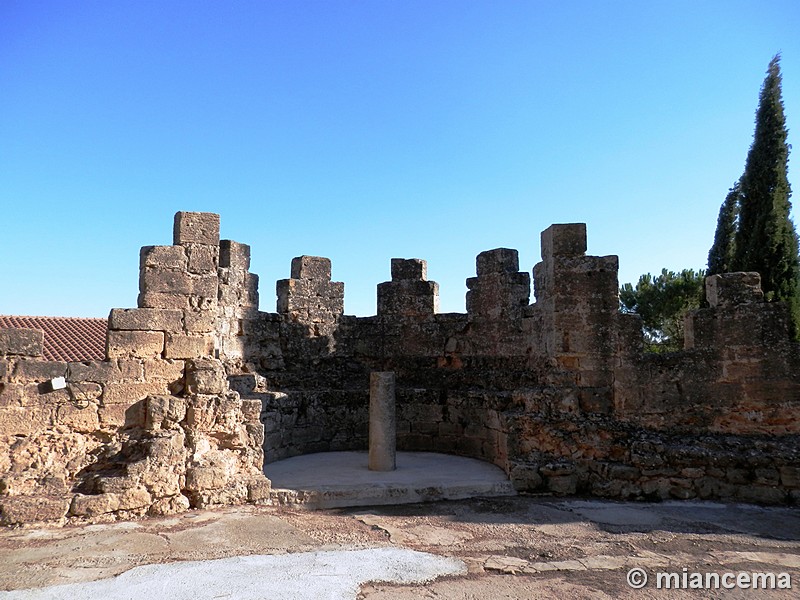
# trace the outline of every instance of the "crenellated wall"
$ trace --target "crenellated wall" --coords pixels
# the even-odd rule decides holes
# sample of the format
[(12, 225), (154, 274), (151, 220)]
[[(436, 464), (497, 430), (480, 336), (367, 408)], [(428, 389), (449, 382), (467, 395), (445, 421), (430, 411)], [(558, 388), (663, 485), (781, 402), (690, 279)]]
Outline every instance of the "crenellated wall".
[[(259, 312), (258, 277), (249, 272), (249, 245), (219, 239), (219, 215), (181, 212), (175, 216), (174, 245), (142, 248), (138, 308), (110, 311), (106, 361), (81, 363), (47, 362), (41, 358), (42, 332), (0, 329), (0, 517), (7, 525), (36, 521), (103, 520), (174, 512), (207, 505), (268, 501), (270, 484), (261, 472), (262, 464), (303, 453), (367, 448), (369, 373), (394, 370), (397, 383), (397, 449), (453, 453), (491, 461), (506, 470), (519, 490), (581, 493), (620, 498), (714, 498), (771, 503), (796, 503), (800, 498), (800, 349), (789, 337), (788, 314), (781, 304), (763, 302), (757, 273), (734, 273), (707, 278), (708, 306), (687, 316), (685, 351), (664, 355), (643, 354), (639, 318), (619, 313), (617, 257), (586, 256), (586, 227), (582, 224), (553, 225), (541, 234), (542, 261), (533, 268), (535, 303), (530, 303), (531, 277), (519, 269), (517, 250), (501, 248), (480, 253), (476, 260), (476, 276), (467, 280), (467, 313), (438, 313), (438, 284), (427, 279), (427, 264), (421, 259), (391, 259), (391, 280), (377, 285), (377, 315), (363, 318), (344, 315), (344, 283), (332, 281), (329, 259), (302, 255), (291, 262), (290, 278), (277, 281), (277, 312)], [(48, 386), (54, 377), (66, 377), (67, 388), (53, 391)]]
[[(253, 298), (226, 295), (232, 246), (219, 242), (219, 216), (201, 213), (178, 213), (175, 218), (173, 246), (145, 246), (140, 253), (140, 292), (137, 309), (112, 309), (109, 318), (105, 361), (93, 362), (51, 362), (42, 360), (42, 331), (0, 330), (0, 520), (8, 525), (35, 521), (102, 520), (179, 512), (194, 507), (262, 500), (269, 496), (269, 482), (263, 475), (263, 426), (259, 420), (261, 402), (243, 399), (229, 387), (224, 362), (217, 357), (220, 346), (234, 354), (234, 336), (221, 326), (242, 318)], [(235, 287), (254, 290), (251, 279), (244, 277)], [(64, 388), (53, 389), (53, 378), (64, 378)]]

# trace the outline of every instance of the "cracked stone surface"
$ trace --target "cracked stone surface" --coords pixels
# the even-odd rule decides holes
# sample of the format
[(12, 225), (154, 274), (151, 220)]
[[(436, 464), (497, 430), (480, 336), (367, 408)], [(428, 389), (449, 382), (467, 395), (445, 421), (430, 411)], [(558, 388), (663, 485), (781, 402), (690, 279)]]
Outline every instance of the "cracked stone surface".
[[(658, 570), (713, 572), (768, 571), (791, 574), (793, 590), (721, 590), (707, 597), (734, 598), (795, 598), (800, 581), (800, 509), (697, 502), (645, 504), (519, 496), (405, 505), (308, 511), (278, 507), (239, 507), (124, 523), (61, 528), (18, 529), (0, 532), (0, 589), (8, 590), (95, 580), (115, 576), (139, 565), (204, 560), (246, 555), (297, 555), (317, 551), (393, 548), (415, 551), (464, 562), (467, 573), (442, 577), (429, 583), (365, 582), (353, 597), (362, 600), (409, 600), (413, 598), (473, 599), (478, 598), (699, 598), (694, 590), (633, 590), (626, 585), (626, 572), (636, 566), (652, 573)], [(280, 582), (263, 580), (263, 591)], [(308, 577), (324, 575), (310, 571)]]

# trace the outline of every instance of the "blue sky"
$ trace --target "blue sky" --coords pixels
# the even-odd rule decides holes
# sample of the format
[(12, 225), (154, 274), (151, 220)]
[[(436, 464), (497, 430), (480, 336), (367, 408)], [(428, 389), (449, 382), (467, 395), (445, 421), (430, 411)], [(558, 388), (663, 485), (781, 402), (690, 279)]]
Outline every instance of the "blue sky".
[[(275, 311), (275, 280), (288, 277), (291, 258), (305, 253), (331, 257), (334, 279), (345, 282), (347, 314), (375, 314), (375, 285), (388, 279), (391, 257), (426, 258), (429, 278), (440, 282), (442, 312), (464, 311), (465, 279), (474, 275), (476, 254), (499, 246), (519, 249), (521, 270), (530, 270), (539, 259), (539, 233), (552, 223), (587, 222), (590, 254), (620, 256), (620, 282), (635, 281), (641, 273), (704, 267), (720, 204), (741, 173), (752, 137), (759, 90), (772, 55), (782, 52), (783, 91), (791, 144), (800, 130), (800, 5), (795, 0), (742, 2), (540, 1), (395, 1), (257, 2), (101, 1), (62, 2), (0, 1), (0, 220), (2, 230), (0, 314), (106, 316), (110, 308), (136, 306), (139, 246), (171, 243), (172, 216), (178, 210), (220, 212), (223, 237), (252, 245), (252, 270), (261, 277), (261, 310)], [(800, 191), (795, 157), (790, 155), (790, 183)]]

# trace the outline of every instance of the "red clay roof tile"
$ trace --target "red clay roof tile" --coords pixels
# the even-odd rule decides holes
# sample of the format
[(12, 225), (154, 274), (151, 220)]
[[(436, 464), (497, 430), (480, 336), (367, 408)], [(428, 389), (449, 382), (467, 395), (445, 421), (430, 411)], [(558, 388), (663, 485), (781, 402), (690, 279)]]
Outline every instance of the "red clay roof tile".
[(105, 356), (105, 345), (107, 329), (107, 319), (97, 318), (48, 317), (26, 316), (6, 316), (0, 315), (0, 328), (21, 328), (38, 329), (44, 331), (44, 344), (43, 353), (45, 359), (72, 362), (78, 362), (88, 360), (103, 360)]

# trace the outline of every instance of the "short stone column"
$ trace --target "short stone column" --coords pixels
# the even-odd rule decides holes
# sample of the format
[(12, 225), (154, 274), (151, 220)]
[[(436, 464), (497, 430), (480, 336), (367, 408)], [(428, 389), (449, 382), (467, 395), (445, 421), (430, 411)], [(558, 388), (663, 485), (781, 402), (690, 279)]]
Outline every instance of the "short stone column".
[(369, 469), (375, 471), (391, 471), (396, 469), (396, 429), (395, 406), (395, 376), (393, 372), (371, 372), (370, 377), (369, 441)]

